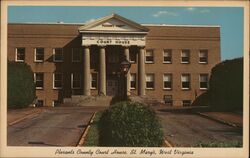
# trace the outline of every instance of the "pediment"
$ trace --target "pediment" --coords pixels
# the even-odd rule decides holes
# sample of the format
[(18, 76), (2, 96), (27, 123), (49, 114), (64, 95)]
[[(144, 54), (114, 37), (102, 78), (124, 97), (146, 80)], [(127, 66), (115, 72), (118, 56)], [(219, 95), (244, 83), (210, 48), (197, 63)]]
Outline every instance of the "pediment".
[(121, 33), (128, 32), (126, 33), (133, 32), (146, 33), (149, 31), (148, 28), (145, 27), (137, 23), (123, 17), (116, 14), (112, 14), (112, 15), (104, 17), (100, 19), (98, 19), (92, 22), (80, 27), (79, 30), (79, 32), (100, 32), (100, 31), (104, 33), (107, 32), (123, 32)]

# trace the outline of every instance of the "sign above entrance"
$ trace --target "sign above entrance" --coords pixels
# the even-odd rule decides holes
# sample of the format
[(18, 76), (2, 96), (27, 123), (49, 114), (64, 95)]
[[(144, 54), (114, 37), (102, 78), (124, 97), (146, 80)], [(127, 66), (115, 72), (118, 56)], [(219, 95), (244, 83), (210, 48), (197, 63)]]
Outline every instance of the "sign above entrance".
[(133, 45), (140, 46), (145, 46), (145, 35), (130, 35), (132, 36), (126, 35), (106, 35), (100, 36), (100, 34), (83, 34), (82, 37), (82, 44), (83, 46), (90, 45), (120, 45), (129, 46)]

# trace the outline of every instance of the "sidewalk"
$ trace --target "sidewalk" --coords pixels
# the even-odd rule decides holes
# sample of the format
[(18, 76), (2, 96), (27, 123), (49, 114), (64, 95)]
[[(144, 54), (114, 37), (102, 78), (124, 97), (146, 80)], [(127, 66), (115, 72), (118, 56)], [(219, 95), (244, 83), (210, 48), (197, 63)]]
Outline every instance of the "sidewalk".
[(11, 125), (22, 120), (26, 118), (28, 118), (28, 117), (41, 112), (45, 109), (43, 108), (38, 108), (28, 107), (30, 108), (16, 109), (8, 109), (7, 114), (7, 124), (10, 125)]
[(242, 115), (231, 112), (199, 112), (200, 115), (204, 116), (217, 121), (230, 125), (236, 127), (242, 128), (243, 126), (243, 117)]

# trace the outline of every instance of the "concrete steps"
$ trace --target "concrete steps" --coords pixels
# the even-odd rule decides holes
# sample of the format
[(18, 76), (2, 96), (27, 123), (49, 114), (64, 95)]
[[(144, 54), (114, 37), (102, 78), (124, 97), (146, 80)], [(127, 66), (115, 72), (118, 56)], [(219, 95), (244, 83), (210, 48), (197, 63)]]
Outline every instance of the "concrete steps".
[(70, 98), (64, 98), (64, 104), (62, 105), (67, 106), (109, 106), (112, 102), (113, 96), (86, 96), (78, 95), (80, 96), (75, 95)]

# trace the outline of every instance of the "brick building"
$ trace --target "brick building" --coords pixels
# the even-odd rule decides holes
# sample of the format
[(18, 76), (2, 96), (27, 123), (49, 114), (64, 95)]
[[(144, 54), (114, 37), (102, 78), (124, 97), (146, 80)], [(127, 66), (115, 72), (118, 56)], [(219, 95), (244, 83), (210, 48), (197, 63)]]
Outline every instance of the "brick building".
[(185, 106), (190, 105), (195, 98), (204, 92), (209, 88), (208, 82), (211, 68), (220, 62), (220, 26), (207, 26), (151, 24), (139, 24), (116, 14), (112, 14), (87, 24), (67, 24), (63, 23), (47, 24), (37, 24), (33, 23), (17, 24), (16, 23), (8, 24), (8, 60), (19, 62), (25, 62), (30, 65), (34, 73), (34, 79), (36, 83), (36, 92), (38, 104), (46, 106), (53, 106), (67, 98), (77, 95), (93, 96), (100, 95), (114, 96), (120, 93), (121, 87), (124, 87), (120, 79), (120, 63), (124, 55), (130, 61), (131, 67), (127, 75), (126, 84), (128, 95), (145, 95), (166, 103), (173, 106)]

